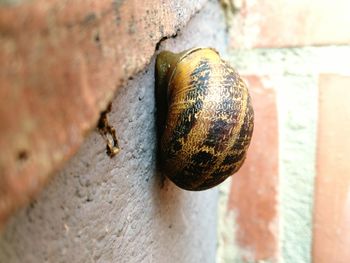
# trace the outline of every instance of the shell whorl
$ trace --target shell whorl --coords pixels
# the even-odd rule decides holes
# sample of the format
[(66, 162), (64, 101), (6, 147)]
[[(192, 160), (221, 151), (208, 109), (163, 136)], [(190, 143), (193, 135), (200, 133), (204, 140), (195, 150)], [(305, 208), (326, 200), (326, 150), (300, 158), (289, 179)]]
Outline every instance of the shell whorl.
[(247, 87), (233, 68), (220, 58), (219, 54), (214, 49), (206, 48), (197, 48), (174, 54), (169, 52), (160, 54), (157, 59), (158, 72), (162, 70), (162, 74), (158, 73), (158, 88), (166, 90), (166, 115), (160, 141), (160, 156), (162, 169), (171, 180), (180, 187), (189, 190), (205, 190), (218, 184), (238, 170), (243, 164), (253, 131), (253, 111)]

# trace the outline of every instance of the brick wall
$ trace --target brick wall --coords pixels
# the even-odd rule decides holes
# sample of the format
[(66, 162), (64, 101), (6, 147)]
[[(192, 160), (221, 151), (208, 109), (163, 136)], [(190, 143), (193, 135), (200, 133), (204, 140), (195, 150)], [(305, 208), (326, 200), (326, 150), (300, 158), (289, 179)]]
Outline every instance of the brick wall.
[(219, 230), (219, 249), (217, 259), (218, 263), (229, 262), (334, 262), (350, 262), (350, 233), (349, 229), (350, 221), (350, 169), (347, 158), (350, 147), (348, 138), (350, 113), (348, 105), (350, 80), (350, 17), (345, 10), (349, 10), (350, 4), (347, 0), (333, 1), (312, 1), (272, 0), (256, 1), (243, 0), (234, 2), (237, 11), (230, 24), (231, 62), (249, 83), (256, 115), (256, 122), (253, 140), (246, 162), (240, 171), (230, 180), (220, 187)]
[[(0, 226), (18, 206), (26, 205), (39, 191), (56, 169), (61, 168), (50, 184), (31, 204), (20, 209), (9, 221), (0, 236), (0, 262), (168, 262), (170, 258), (177, 262), (213, 262), (216, 255), (218, 263), (245, 262), (336, 262), (349, 262), (350, 230), (349, 174), (350, 170), (347, 160), (350, 150), (348, 121), (350, 117), (348, 102), (350, 79), (350, 20), (348, 14), (350, 5), (347, 0), (276, 0), (232, 0), (220, 2), (229, 10), (229, 3), (233, 3), (235, 14), (225, 25), (224, 15), (217, 1), (143, 1), (73, 1), (48, 1), (2, 0), (0, 4), (0, 61), (5, 61), (0, 73), (0, 97), (5, 99), (0, 106), (1, 133), (0, 178)], [(194, 46), (213, 46), (224, 54), (227, 42), (230, 47), (228, 59), (245, 78), (250, 87), (256, 114), (255, 133), (246, 163), (239, 172), (219, 187), (218, 251), (215, 238), (217, 189), (199, 193), (182, 192), (166, 180), (163, 188), (156, 170), (154, 107), (154, 54), (156, 47), (178, 51)], [(110, 122), (116, 127), (122, 152), (112, 160), (105, 153), (105, 143), (94, 128), (100, 113), (113, 97)], [(224, 29), (228, 24), (230, 36), (228, 40)], [(75, 153), (74, 159), (63, 165)]]

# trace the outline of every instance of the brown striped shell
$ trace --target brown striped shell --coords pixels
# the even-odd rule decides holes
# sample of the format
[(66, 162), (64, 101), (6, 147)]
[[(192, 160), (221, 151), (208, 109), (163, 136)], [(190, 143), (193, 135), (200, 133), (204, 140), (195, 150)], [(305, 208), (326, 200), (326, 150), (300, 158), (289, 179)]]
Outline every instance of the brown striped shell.
[(176, 54), (166, 51), (161, 52), (157, 57), (156, 66), (157, 96), (157, 107), (159, 126), (159, 156), (161, 168), (168, 178), (181, 188), (194, 191), (203, 190), (216, 186), (238, 170), (243, 163), (252, 136), (254, 115), (248, 90), (241, 78), (229, 64), (221, 59), (217, 51), (210, 48), (195, 48)]

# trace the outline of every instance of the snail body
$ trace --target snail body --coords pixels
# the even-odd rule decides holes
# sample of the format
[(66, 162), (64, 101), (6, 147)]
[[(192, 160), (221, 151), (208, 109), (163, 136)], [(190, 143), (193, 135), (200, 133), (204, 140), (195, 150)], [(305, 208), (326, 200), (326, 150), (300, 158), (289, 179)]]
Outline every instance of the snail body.
[(157, 106), (160, 129), (159, 156), (161, 168), (168, 178), (183, 189), (196, 191), (208, 189), (219, 184), (239, 169), (243, 163), (252, 136), (254, 115), (248, 90), (241, 78), (229, 64), (221, 59), (217, 51), (210, 48), (195, 48), (176, 54), (166, 51), (161, 52), (157, 57), (156, 64)]

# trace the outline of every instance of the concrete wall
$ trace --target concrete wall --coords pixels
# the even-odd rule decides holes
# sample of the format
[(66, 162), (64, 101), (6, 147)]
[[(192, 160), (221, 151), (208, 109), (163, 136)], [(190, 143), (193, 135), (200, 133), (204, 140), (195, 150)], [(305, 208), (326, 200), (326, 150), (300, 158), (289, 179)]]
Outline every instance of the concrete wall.
[[(117, 91), (112, 103), (112, 111), (108, 116), (111, 124), (116, 128), (121, 150), (119, 154), (112, 159), (105, 153), (105, 142), (96, 130), (90, 133), (77, 153), (57, 174), (36, 200), (13, 216), (7, 224), (0, 237), (0, 262), (8, 263), (23, 262), (191, 262), (215, 262), (217, 237), (216, 233), (218, 189), (201, 192), (190, 192), (179, 189), (167, 179), (163, 182), (156, 168), (156, 137), (154, 93), (154, 64), (155, 54), (147, 67), (137, 74), (133, 75), (131, 80)], [(178, 33), (176, 37), (160, 42), (160, 50), (166, 49), (178, 51), (195, 46), (213, 46), (224, 54), (227, 42), (224, 19), (218, 1), (209, 1)]]

